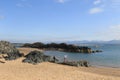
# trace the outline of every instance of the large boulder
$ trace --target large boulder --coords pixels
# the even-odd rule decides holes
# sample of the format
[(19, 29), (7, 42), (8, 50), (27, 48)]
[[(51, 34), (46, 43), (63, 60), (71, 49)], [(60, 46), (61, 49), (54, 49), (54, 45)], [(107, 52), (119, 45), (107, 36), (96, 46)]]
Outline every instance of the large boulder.
[(24, 57), (27, 58), (23, 60), (23, 62), (28, 63), (35, 64), (48, 61), (51, 61), (51, 57), (43, 54), (42, 52), (38, 51), (34, 50), (36, 51), (32, 51)]
[(7, 56), (4, 56), (5, 60), (14, 60), (22, 56), (22, 54), (20, 54), (20, 52), (14, 47), (16, 46), (13, 46), (10, 42), (4, 41), (0, 41), (0, 54), (7, 54)]

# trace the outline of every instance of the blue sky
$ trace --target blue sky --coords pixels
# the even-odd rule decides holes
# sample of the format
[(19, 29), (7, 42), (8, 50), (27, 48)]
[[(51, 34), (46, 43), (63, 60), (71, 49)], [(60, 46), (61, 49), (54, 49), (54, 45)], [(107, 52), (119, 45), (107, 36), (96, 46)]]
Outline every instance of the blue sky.
[(15, 42), (28, 42), (43, 41), (41, 42), (50, 41), (64, 41), (83, 40), (112, 40), (114, 39), (119, 40), (120, 38), (120, 0), (0, 0), (0, 40), (7, 40)]

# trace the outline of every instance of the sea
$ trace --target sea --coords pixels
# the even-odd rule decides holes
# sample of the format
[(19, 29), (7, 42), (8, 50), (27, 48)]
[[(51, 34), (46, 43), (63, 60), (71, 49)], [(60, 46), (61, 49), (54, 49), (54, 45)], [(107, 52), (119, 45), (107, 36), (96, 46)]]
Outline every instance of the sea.
[(73, 61), (86, 60), (91, 64), (89, 65), (100, 67), (109, 67), (116, 68), (120, 68), (120, 44), (85, 44), (87, 45), (83, 44), (85, 45), (81, 44), (77, 44), (77, 45), (82, 46), (87, 46), (91, 48), (93, 49), (91, 50), (101, 50), (104, 52), (94, 53), (89, 54), (81, 53), (74, 53), (68, 52), (52, 51), (46, 51), (44, 52), (46, 55), (55, 56), (61, 61), (63, 61), (64, 57), (64, 55), (67, 55), (67, 60), (69, 61)]

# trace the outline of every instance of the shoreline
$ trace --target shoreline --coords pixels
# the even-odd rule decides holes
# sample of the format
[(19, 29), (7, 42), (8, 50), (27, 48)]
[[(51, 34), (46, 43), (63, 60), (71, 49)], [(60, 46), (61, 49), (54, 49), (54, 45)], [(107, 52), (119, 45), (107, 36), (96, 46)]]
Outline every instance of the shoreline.
[[(22, 53), (24, 52), (25, 55), (29, 53), (31, 51), (36, 50), (40, 51), (44, 53), (46, 51), (50, 51), (48, 50), (41, 49), (33, 48), (29, 48), (24, 47), (20, 48), (16, 48)], [(105, 68), (115, 68), (120, 69), (120, 67), (109, 66), (101, 65), (91, 64), (91, 68), (92, 67)], [(56, 50), (49, 50), (52, 51), (58, 51)]]
[(109, 66), (101, 65), (93, 65), (90, 67), (94, 67), (103, 68), (111, 68), (116, 69), (120, 69), (120, 67)]
[[(10, 61), (6, 61), (4, 59), (0, 59), (1, 61), (5, 61), (6, 62), (4, 64), (0, 63), (0, 80), (120, 80), (120, 68), (107, 68), (109, 67), (105, 68), (106, 67), (102, 68), (93, 66), (89, 67), (76, 67), (65, 65), (57, 64), (55, 63), (45, 62), (35, 65), (27, 63), (22, 63), (22, 60), (25, 58), (21, 57), (23, 58), (19, 58), (16, 60)], [(38, 50), (34, 48), (35, 49), (27, 48), (19, 48), (20, 52), (24, 53), (25, 54), (26, 54), (32, 50)], [(42, 49), (41, 51), (43, 51)], [(34, 77), (33, 75), (34, 73)]]

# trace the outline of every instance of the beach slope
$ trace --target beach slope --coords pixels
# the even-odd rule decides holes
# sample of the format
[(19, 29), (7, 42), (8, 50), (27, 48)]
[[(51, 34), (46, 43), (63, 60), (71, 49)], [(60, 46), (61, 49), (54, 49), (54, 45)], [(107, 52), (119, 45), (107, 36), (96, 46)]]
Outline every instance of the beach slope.
[[(34, 65), (26, 63), (22, 63), (23, 58), (20, 58), (14, 61), (5, 61), (6, 62), (4, 63), (0, 63), (0, 80), (120, 80), (120, 70), (119, 68), (115, 69), (111, 68), (101, 68), (89, 67), (91, 68), (79, 67), (80, 68), (76, 67), (68, 66), (57, 64), (47, 62), (41, 63), (37, 65)], [(22, 49), (18, 49), (22, 52), (26, 54), (31, 50), (33, 49), (24, 48)], [(3, 59), (0, 59), (2, 61), (4, 61)]]

